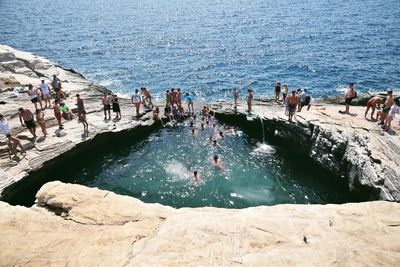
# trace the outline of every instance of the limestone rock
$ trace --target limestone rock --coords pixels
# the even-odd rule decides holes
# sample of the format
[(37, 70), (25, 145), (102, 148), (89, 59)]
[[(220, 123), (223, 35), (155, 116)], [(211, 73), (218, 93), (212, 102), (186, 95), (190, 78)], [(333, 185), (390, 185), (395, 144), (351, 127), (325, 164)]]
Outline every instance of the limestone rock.
[(239, 210), (212, 208), (188, 208), (176, 209), (156, 204), (146, 204), (136, 199), (93, 188), (57, 182), (52, 182), (44, 185), (37, 194), (37, 205), (30, 208), (12, 206), (0, 201), (0, 226), (2, 230), (2, 237), (0, 241), (0, 266), (216, 266), (324, 266), (329, 265), (352, 266), (395, 266), (400, 262), (400, 204), (387, 202), (370, 202), (339, 205), (280, 205), (269, 207), (256, 207)]

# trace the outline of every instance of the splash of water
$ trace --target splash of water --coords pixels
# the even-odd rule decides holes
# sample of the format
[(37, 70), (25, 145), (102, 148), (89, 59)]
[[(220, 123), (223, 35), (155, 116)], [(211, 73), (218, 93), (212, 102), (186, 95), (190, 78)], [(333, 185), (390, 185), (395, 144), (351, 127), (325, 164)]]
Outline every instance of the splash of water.
[(191, 179), (191, 176), (188, 170), (184, 164), (175, 160), (171, 160), (173, 161), (168, 161), (164, 169), (166, 172), (168, 174), (172, 176), (174, 181), (175, 180), (177, 181), (180, 180), (186, 180)]

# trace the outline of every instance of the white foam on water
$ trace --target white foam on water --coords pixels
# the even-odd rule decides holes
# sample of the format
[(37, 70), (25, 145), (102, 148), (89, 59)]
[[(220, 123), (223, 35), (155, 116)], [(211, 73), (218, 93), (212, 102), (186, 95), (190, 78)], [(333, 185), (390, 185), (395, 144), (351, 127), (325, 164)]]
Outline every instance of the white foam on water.
[(275, 148), (267, 144), (262, 143), (258, 143), (257, 146), (258, 147), (254, 149), (252, 153), (257, 154), (274, 154), (276, 150), (275, 149)]
[(177, 181), (180, 180), (186, 180), (191, 179), (191, 175), (188, 170), (184, 164), (175, 160), (173, 160), (168, 162), (167, 161), (166, 167), (165, 165), (164, 169), (166, 172), (168, 174), (172, 176), (174, 181), (175, 180)]

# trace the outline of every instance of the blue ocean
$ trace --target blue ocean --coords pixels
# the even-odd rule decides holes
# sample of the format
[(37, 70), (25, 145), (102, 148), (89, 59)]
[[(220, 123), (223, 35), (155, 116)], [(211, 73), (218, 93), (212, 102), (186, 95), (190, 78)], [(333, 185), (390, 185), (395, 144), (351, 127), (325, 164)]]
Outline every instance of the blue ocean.
[(349, 82), (355, 82), (357, 91), (400, 89), (400, 0), (394, 0), (351, 0), (322, 1), (314, 0), (291, 1), (253, 0), (205, 0), (201, 1), (187, 0), (165, 1), (148, 0), (144, 1), (102, 0), (83, 1), (67, 0), (0, 0), (0, 43), (5, 44), (43, 56), (64, 66), (75, 69), (90, 79), (122, 94), (130, 94), (135, 88), (146, 86), (155, 94), (159, 94), (172, 87), (180, 87), (186, 92), (192, 92), (210, 99), (230, 97), (232, 88), (238, 88), (243, 95), (248, 88), (253, 88), (256, 96), (272, 96), (276, 79), (289, 85), (289, 89), (306, 88), (316, 97), (340, 94)]

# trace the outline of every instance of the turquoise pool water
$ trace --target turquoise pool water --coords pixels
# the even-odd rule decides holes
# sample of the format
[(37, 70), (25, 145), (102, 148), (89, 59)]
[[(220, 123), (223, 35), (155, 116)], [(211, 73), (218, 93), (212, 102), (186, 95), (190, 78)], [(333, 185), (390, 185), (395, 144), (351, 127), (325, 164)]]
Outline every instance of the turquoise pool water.
[[(328, 175), (308, 161), (292, 154), (285, 148), (262, 144), (258, 138), (249, 136), (240, 129), (235, 134), (232, 127), (225, 128), (214, 119), (207, 124), (198, 118), (194, 123), (194, 135), (189, 121), (175, 125), (170, 125), (142, 138), (126, 141), (120, 144), (117, 138), (112, 145), (99, 146), (78, 155), (66, 164), (60, 163), (51, 171), (46, 173), (50, 181), (55, 179), (95, 187), (138, 198), (146, 202), (159, 203), (176, 207), (198, 207), (207, 206), (237, 208), (261, 205), (271, 205), (285, 203), (341, 203), (349, 201), (346, 187), (336, 182), (336, 178)], [(30, 196), (31, 205), (37, 189), (30, 187), (28, 192), (20, 193), (18, 198)], [(218, 147), (213, 146), (209, 138), (215, 139), (222, 130), (224, 138), (217, 141)], [(217, 166), (212, 163), (213, 155), (217, 155), (222, 162)], [(195, 182), (192, 176), (196, 169), (200, 179)], [(206, 127), (201, 129), (202, 122)]]

